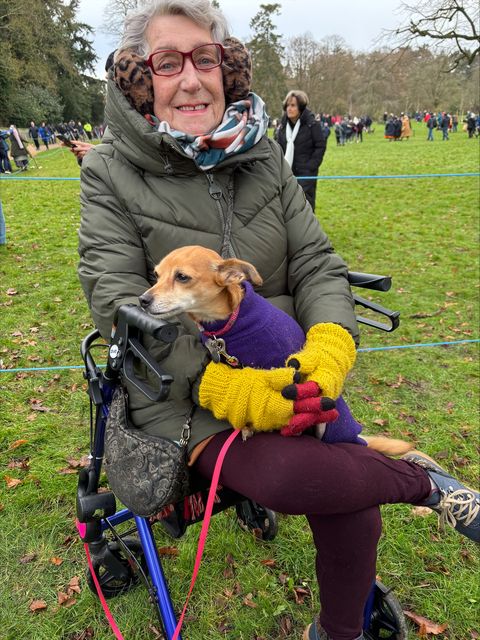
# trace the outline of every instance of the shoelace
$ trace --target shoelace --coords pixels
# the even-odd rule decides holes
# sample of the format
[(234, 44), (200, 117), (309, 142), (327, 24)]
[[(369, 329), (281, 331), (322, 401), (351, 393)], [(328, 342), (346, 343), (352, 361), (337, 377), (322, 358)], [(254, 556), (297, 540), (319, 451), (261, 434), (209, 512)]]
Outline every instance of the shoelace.
[(442, 497), (437, 505), (435, 505), (435, 509), (440, 515), (439, 519), (442, 529), (447, 524), (456, 529), (457, 523), (461, 523), (465, 526), (472, 524), (479, 514), (480, 510), (480, 504), (476, 499), (474, 494), (463, 489), (459, 489), (448, 494), (445, 490), (441, 490)]

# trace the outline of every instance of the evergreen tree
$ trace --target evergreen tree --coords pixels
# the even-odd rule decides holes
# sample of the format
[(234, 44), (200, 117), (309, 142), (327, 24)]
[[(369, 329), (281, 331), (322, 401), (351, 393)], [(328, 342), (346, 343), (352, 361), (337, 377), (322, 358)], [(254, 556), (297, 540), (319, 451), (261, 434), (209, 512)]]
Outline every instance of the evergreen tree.
[(253, 77), (252, 90), (263, 98), (266, 104), (268, 114), (272, 117), (278, 116), (282, 111), (282, 102), (287, 91), (282, 60), (284, 49), (281, 43), (282, 36), (276, 32), (276, 26), (273, 22), (272, 17), (280, 13), (281, 5), (277, 3), (273, 4), (261, 4), (259, 11), (249, 23), (253, 33), (253, 37), (247, 44), (252, 56), (253, 70)]
[[(91, 28), (87, 25), (77, 22), (75, 17), (79, 0), (0, 0), (0, 122), (4, 125), (14, 122), (19, 126), (25, 126), (29, 120), (53, 120), (66, 118), (65, 108), (72, 102), (72, 112), (77, 101), (82, 111), (91, 112), (90, 105), (84, 102), (90, 98), (84, 73), (92, 70), (96, 59), (90, 40)], [(70, 117), (79, 118), (78, 113)]]

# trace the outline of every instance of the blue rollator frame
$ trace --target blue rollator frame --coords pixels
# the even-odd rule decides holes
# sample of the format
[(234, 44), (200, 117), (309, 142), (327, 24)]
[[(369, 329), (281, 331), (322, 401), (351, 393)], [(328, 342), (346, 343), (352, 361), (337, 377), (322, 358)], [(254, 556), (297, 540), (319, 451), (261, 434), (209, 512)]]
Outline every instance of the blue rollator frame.
[[(177, 625), (177, 618), (152, 532), (152, 519), (139, 516), (128, 509), (116, 510), (116, 499), (111, 491), (98, 491), (103, 461), (105, 428), (114, 391), (121, 377), (126, 378), (153, 401), (166, 400), (172, 378), (162, 370), (143, 348), (141, 338), (144, 332), (165, 343), (173, 342), (177, 336), (176, 325), (153, 318), (133, 304), (120, 307), (115, 334), (110, 345), (107, 366), (103, 372), (95, 363), (91, 351), (101, 336), (96, 329), (82, 341), (81, 349), (91, 406), (90, 447), (90, 465), (80, 472), (77, 493), (77, 520), (82, 523), (81, 538), (88, 546), (94, 572), (105, 598), (113, 597), (135, 586), (140, 578), (145, 582), (167, 640), (171, 640)], [(377, 581), (373, 586), (365, 607), (364, 622), (364, 633), (367, 640), (391, 639), (400, 640), (407, 637), (406, 624), (400, 604), (390, 590)], [(276, 513), (226, 488), (219, 490), (220, 503), (215, 505), (214, 514), (235, 505), (240, 526), (264, 540), (272, 540), (277, 534)], [(395, 330), (399, 323), (399, 312), (392, 311), (355, 295), (355, 303), (387, 318), (388, 323), (357, 316), (359, 322), (389, 332)], [(180, 503), (172, 506), (171, 512), (159, 521), (165, 530), (176, 539), (182, 536), (188, 526), (203, 519), (202, 515), (186, 519)], [(392, 280), (387, 277), (350, 272), (349, 279), (352, 285), (380, 291), (388, 291)], [(130, 520), (134, 521), (138, 538), (116, 532), (116, 527)], [(139, 362), (146, 366), (155, 381), (155, 386), (137, 376), (135, 364)], [(88, 586), (96, 592), (91, 568), (88, 572)], [(201, 490), (206, 504), (207, 486), (199, 486)], [(107, 539), (106, 532), (112, 533), (113, 540)]]

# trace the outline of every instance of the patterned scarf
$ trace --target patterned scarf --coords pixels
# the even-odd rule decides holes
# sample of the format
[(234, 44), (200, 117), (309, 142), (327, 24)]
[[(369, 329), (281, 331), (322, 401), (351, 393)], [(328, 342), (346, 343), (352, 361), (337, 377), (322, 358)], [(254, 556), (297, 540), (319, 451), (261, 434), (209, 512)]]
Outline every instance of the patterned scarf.
[(196, 136), (173, 130), (166, 121), (161, 121), (158, 125), (158, 131), (169, 134), (177, 140), (189, 157), (193, 159), (202, 170), (206, 171), (214, 167), (227, 157), (237, 153), (241, 153), (249, 149), (261, 139), (267, 130), (268, 124), (268, 118), (263, 100), (254, 93), (249, 93), (247, 99), (241, 100), (228, 105), (221, 123), (209, 134)]

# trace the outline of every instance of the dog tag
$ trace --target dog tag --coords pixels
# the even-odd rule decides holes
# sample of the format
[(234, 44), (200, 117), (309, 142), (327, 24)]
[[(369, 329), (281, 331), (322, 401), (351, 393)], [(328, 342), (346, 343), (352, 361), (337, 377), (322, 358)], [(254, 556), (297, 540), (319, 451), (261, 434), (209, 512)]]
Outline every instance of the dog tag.
[[(219, 363), (221, 359), (221, 349), (225, 347), (225, 344), (223, 340), (219, 341), (218, 339), (213, 338), (209, 338), (205, 344), (206, 347), (209, 351), (211, 355), (212, 361), (216, 363)], [(219, 344), (220, 342), (224, 345)]]
[(237, 358), (228, 354), (226, 348), (225, 342), (222, 338), (217, 338), (214, 336), (213, 338), (209, 338), (205, 344), (205, 345), (211, 354), (212, 360), (216, 363), (221, 362), (221, 355), (229, 365), (233, 367), (238, 367), (239, 362)]

